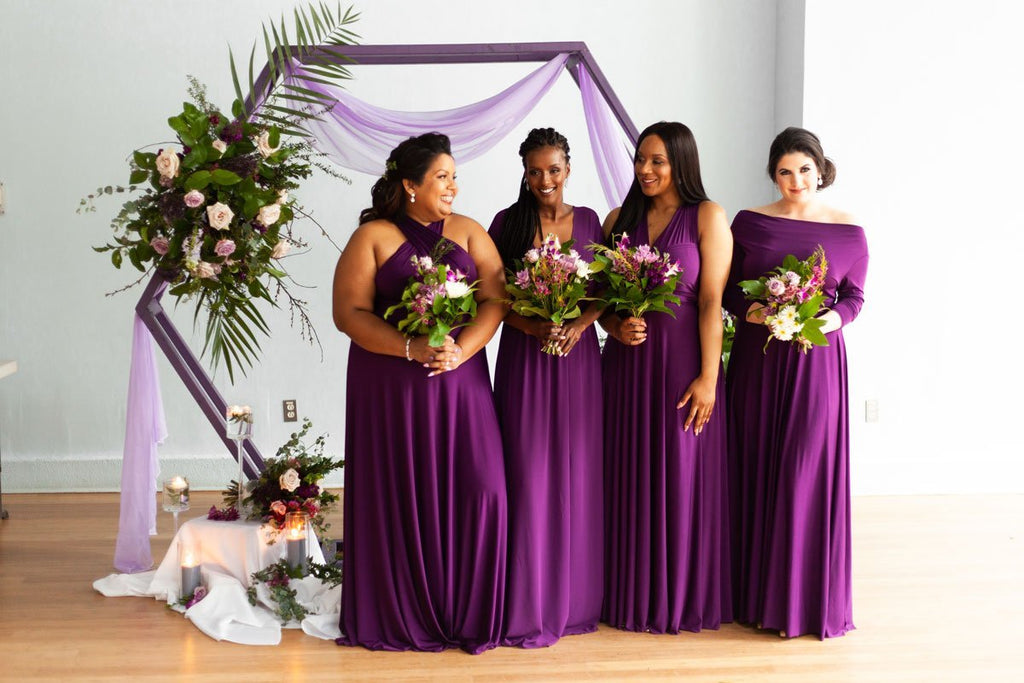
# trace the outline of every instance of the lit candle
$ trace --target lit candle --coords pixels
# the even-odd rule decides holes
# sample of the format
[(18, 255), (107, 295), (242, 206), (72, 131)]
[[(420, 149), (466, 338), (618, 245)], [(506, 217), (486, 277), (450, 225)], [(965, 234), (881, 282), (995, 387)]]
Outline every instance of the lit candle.
[(285, 529), (287, 561), (292, 568), (300, 568), (304, 574), (307, 567), (307, 538), (306, 529), (307, 517), (304, 512), (288, 512), (286, 516)]
[(199, 586), (201, 582), (199, 553), (192, 547), (182, 543), (180, 548), (181, 560), (181, 597), (187, 597), (193, 595), (195, 591)]
[(165, 480), (163, 488), (164, 492), (164, 504), (163, 506), (166, 511), (183, 511), (189, 509), (189, 484), (188, 480), (181, 476), (176, 476), (169, 480)]

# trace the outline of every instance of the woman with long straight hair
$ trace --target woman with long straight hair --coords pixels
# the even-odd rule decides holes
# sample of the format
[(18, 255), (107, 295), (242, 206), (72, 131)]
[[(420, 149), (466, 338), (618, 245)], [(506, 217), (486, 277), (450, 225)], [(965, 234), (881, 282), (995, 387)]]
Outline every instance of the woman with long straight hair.
[(669, 305), (675, 316), (653, 311), (640, 318), (607, 313), (600, 320), (609, 335), (603, 352), (605, 457), (606, 581), (603, 620), (619, 629), (660, 633), (714, 629), (731, 620), (724, 388), (720, 359), (722, 336), (721, 302), (730, 263), (732, 243), (724, 211), (704, 192), (695, 140), (689, 128), (678, 122), (662, 122), (651, 125), (640, 134), (634, 160), (635, 178), (622, 206), (609, 213), (604, 229), (612, 241), (627, 233), (632, 246), (647, 245), (671, 256), (683, 269), (675, 292), (681, 303)]

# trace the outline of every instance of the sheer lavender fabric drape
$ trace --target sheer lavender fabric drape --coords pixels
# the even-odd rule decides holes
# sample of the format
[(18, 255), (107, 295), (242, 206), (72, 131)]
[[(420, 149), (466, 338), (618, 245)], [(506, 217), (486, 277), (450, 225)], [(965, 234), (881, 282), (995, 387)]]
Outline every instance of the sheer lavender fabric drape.
[(632, 145), (626, 137), (623, 130), (615, 121), (610, 106), (595, 86), (587, 69), (581, 62), (575, 68), (596, 169), (609, 209), (619, 206), (627, 193), (633, 177), (632, 162)]
[[(479, 102), (448, 110), (429, 112), (403, 112), (377, 107), (360, 100), (341, 88), (303, 79), (301, 65), (295, 63), (292, 79), (295, 84), (332, 97), (338, 104), (321, 119), (308, 124), (315, 137), (314, 147), (342, 167), (374, 175), (382, 173), (386, 157), (398, 143), (411, 136), (433, 131), (443, 132), (450, 137), (454, 157), (461, 163), (483, 156), (522, 121), (551, 88), (566, 66), (568, 54), (561, 54), (498, 94)], [(631, 181), (631, 146), (614, 120), (609, 106), (594, 84), (585, 67), (577, 65), (576, 70), (597, 171), (609, 208), (617, 206), (625, 195)], [(557, 127), (559, 122), (546, 122)]]
[(148, 535), (156, 533), (156, 494), (159, 469), (157, 445), (165, 439), (167, 434), (152, 336), (140, 317), (136, 314), (134, 324), (132, 354), (127, 402), (126, 430), (122, 468), (119, 526), (113, 565), (120, 571), (130, 573), (147, 571), (153, 563)]

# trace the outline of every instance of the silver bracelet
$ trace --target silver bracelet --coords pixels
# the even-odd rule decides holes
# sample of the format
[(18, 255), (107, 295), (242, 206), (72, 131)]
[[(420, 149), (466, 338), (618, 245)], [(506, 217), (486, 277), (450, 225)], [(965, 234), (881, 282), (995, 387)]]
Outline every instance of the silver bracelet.
[(410, 346), (412, 338), (407, 336), (405, 346), (405, 356), (408, 362), (413, 360), (410, 354)]

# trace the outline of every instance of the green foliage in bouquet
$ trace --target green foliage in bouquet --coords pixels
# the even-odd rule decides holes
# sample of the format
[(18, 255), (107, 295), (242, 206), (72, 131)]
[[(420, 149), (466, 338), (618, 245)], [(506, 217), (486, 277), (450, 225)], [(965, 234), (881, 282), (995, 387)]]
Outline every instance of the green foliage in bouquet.
[[(320, 486), (321, 480), (332, 471), (344, 466), (344, 460), (324, 455), (325, 435), (320, 435), (310, 446), (303, 442), (313, 424), (305, 418), (301, 429), (279, 448), (275, 456), (264, 461), (265, 468), (257, 478), (245, 485), (246, 494), (240, 509), (247, 511), (246, 519), (263, 521), (279, 533), (284, 527), (286, 513), (296, 511), (306, 512), (314, 529), (322, 539), (330, 525), (326, 521), (326, 515), (340, 497)], [(238, 485), (233, 480), (223, 492), (223, 499), (227, 505), (239, 509), (237, 499)]]
[(594, 271), (599, 273), (598, 278), (604, 288), (603, 300), (617, 312), (627, 312), (634, 317), (641, 317), (648, 311), (664, 312), (675, 318), (675, 313), (667, 307), (667, 303), (680, 304), (680, 298), (674, 294), (681, 270), (678, 264), (670, 260), (670, 255), (661, 253), (655, 248), (644, 243), (632, 248), (627, 234), (623, 233), (612, 247), (600, 244), (592, 244), (587, 247), (594, 251)]
[(295, 11), (295, 43), (290, 42), (283, 17), (279, 27), (262, 28), (270, 75), (266, 93), (253, 93), (254, 46), (248, 69), (249, 99), (243, 95), (233, 55), (230, 70), (237, 97), (228, 115), (207, 101), (205, 88), (190, 76), (190, 101), (166, 121), (176, 140), (134, 150), (129, 160), (129, 186), (106, 186), (80, 200), (79, 212), (95, 212), (94, 199), (116, 193), (140, 193), (125, 203), (111, 222), (113, 241), (93, 250), (107, 253), (117, 269), (126, 261), (144, 274), (131, 287), (155, 270), (168, 279), (170, 296), (195, 303), (194, 324), (205, 312), (205, 340), (201, 356), (209, 352), (214, 371), (222, 362), (234, 383), (234, 371), (252, 366), (260, 353), (259, 336), (270, 332), (257, 304), (259, 300), (276, 307), (285, 298), (305, 340), (318, 341), (305, 301), (295, 296), (287, 285), (294, 284), (280, 260), (293, 248), (308, 246), (292, 232), (295, 216), (309, 217), (289, 195), (316, 167), (340, 178), (305, 141), (304, 123), (316, 118), (334, 104), (325, 96), (285, 80), (290, 54), (303, 60), (304, 78), (326, 84), (350, 78), (347, 69), (336, 61), (354, 36), (347, 28), (358, 17), (350, 11), (333, 10), (322, 4)]

